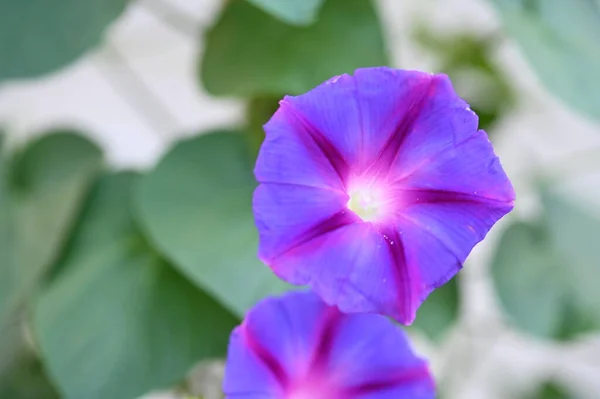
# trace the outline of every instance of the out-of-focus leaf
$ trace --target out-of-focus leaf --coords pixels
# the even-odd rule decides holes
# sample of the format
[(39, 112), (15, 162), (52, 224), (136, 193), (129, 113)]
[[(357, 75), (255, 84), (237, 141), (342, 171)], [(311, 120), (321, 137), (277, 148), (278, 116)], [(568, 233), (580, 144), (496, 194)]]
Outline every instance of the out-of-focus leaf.
[(183, 378), (190, 367), (201, 358), (224, 355), (230, 330), (238, 320), (206, 294), (199, 290), (160, 258), (145, 242), (133, 219), (130, 205), (134, 186), (139, 177), (128, 172), (104, 177), (95, 188), (59, 273), (39, 300), (34, 313), (34, 329), (42, 354), (50, 375), (66, 398), (81, 399), (131, 399), (154, 389), (163, 388)]
[(0, 398), (7, 399), (60, 399), (58, 394), (46, 375), (42, 365), (36, 357), (29, 353), (22, 355), (11, 364), (11, 367), (6, 374), (1, 376), (0, 381)]
[(432, 292), (420, 307), (413, 325), (409, 328), (415, 328), (421, 330), (430, 338), (436, 341), (440, 341), (449, 329), (455, 323), (459, 313), (459, 289), (458, 278), (455, 277), (444, 285)]
[(296, 25), (307, 25), (313, 23), (324, 0), (304, 0), (300, 1), (288, 0), (247, 0), (261, 8), (267, 12), (285, 22)]
[(599, 310), (598, 314), (600, 317), (600, 291), (597, 283), (600, 279), (600, 259), (598, 252), (598, 245), (600, 241), (600, 217), (571, 202), (549, 191), (545, 191), (542, 197), (546, 212), (547, 225), (551, 236), (554, 248), (568, 261), (568, 270), (573, 286), (577, 288), (573, 293), (580, 302)]
[(478, 115), (480, 128), (492, 133), (491, 129), (499, 118), (510, 109), (514, 103), (515, 97), (512, 87), (494, 57), (498, 35), (492, 35), (478, 36), (471, 33), (461, 33), (453, 35), (445, 34), (441, 35), (423, 27), (418, 27), (415, 33), (415, 38), (418, 43), (432, 52), (439, 61), (438, 71), (448, 74), (459, 95), (464, 98)]
[(350, 73), (359, 67), (383, 65), (388, 63), (379, 21), (370, 0), (327, 0), (323, 6), (317, 22), (307, 27), (293, 27), (273, 18), (244, 1), (229, 2), (218, 22), (207, 35), (206, 49), (201, 67), (201, 78), (206, 89), (216, 95), (252, 97), (262, 95), (297, 94), (305, 92), (330, 77), (344, 73)]
[(246, 129), (248, 134), (246, 135), (249, 141), (251, 150), (253, 155), (257, 155), (264, 140), (265, 134), (263, 127), (277, 110), (279, 106), (279, 101), (285, 96), (281, 95), (276, 96), (269, 96), (257, 97), (249, 99), (246, 109), (247, 121), (247, 125)]
[(7, 322), (12, 324), (19, 315), (14, 314), (31, 293), (52, 263), (57, 258), (70, 230), (74, 225), (82, 203), (99, 171), (102, 164), (101, 152), (95, 145), (83, 138), (72, 133), (63, 132), (46, 136), (29, 145), (8, 164), (3, 164), (9, 168), (0, 173), (0, 338), (4, 335), (2, 331)]
[(0, 0), (0, 81), (13, 78), (25, 78), (37, 76), (54, 71), (72, 62), (89, 50), (100, 43), (106, 27), (124, 11), (128, 0), (64, 0), (59, 2), (44, 0)]
[(600, 119), (600, 56), (600, 47), (598, 43), (600, 36), (600, 4), (593, 0), (492, 0), (500, 12), (507, 30), (517, 41), (543, 83), (554, 93), (575, 109), (593, 117)]
[(531, 399), (573, 399), (573, 396), (569, 395), (567, 392), (557, 385), (553, 383), (545, 383), (539, 390)]
[(595, 256), (598, 236), (600, 238), (600, 221), (576, 206), (550, 192), (545, 192), (543, 196), (546, 207), (543, 221), (535, 225), (519, 223), (512, 226), (505, 232), (500, 242), (492, 267), (495, 285), (503, 307), (517, 326), (535, 335), (547, 338), (562, 339), (571, 339), (580, 334), (600, 329), (600, 294), (595, 283), (600, 279), (600, 263)]
[(252, 172), (252, 167), (245, 140), (241, 134), (232, 132), (219, 132), (198, 137), (178, 144), (162, 161), (155, 170), (142, 180), (136, 199), (136, 204), (142, 223), (155, 245), (187, 275), (200, 286), (210, 292), (222, 303), (240, 316), (264, 296), (283, 292), (288, 286), (277, 279), (269, 269), (257, 259), (258, 234), (254, 222), (251, 208), (252, 194), (256, 185)]
[(502, 237), (499, 244), (495, 258), (492, 264), (492, 272), (498, 295), (505, 309), (517, 326), (535, 335), (546, 337), (554, 337), (560, 328), (564, 317), (564, 304), (568, 297), (567, 286), (565, 285), (566, 269), (563, 259), (554, 252), (546, 230), (540, 226), (535, 226), (522, 223), (518, 223), (509, 227)]

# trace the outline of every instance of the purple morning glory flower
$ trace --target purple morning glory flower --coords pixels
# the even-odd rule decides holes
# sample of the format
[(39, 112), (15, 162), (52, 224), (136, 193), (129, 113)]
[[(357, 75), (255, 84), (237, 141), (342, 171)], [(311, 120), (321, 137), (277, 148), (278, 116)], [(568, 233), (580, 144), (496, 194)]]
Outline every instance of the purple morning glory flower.
[(227, 399), (394, 399), (398, 398), (415, 399), (433, 399), (435, 395), (434, 384), (426, 362), (413, 354), (404, 332), (383, 316), (371, 314), (343, 314), (335, 307), (328, 306), (316, 295), (311, 292), (293, 292), (279, 298), (265, 299), (249, 312), (241, 326), (237, 327), (231, 335), (225, 372), (224, 389)]
[(336, 305), (344, 312), (367, 312), (385, 314), (405, 324), (413, 322), (418, 307), (431, 291), (445, 283), (457, 273), (472, 249), (498, 220), (513, 208), (515, 193), (484, 131), (478, 129), (478, 117), (455, 92), (447, 76), (379, 67), (356, 70), (354, 76), (345, 75), (334, 77), (304, 95), (283, 98), (278, 110), (265, 126), (266, 136), (256, 164), (255, 174), (260, 184), (254, 194), (254, 212), (260, 236), (259, 256), (282, 279), (297, 285), (307, 284), (329, 304)]

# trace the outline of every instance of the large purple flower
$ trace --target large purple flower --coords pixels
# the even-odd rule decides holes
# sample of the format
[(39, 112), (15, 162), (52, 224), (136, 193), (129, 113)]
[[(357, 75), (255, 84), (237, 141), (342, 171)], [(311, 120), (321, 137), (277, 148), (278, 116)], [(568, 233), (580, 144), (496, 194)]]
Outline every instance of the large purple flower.
[(254, 211), (260, 235), (259, 257), (281, 278), (295, 285), (309, 285), (330, 305), (336, 304), (344, 312), (373, 312), (388, 315), (405, 324), (413, 322), (418, 307), (431, 291), (445, 283), (457, 273), (473, 247), (483, 239), (493, 224), (512, 209), (515, 196), (513, 189), (484, 131), (478, 129), (478, 118), (463, 100), (456, 95), (447, 76), (379, 67), (356, 70), (354, 76), (344, 75), (332, 78), (304, 95), (283, 98), (278, 110), (265, 126), (266, 136), (254, 170), (259, 184), (254, 196)]
[(390, 399), (396, 398), (417, 399), (433, 399), (435, 395), (434, 384), (425, 361), (415, 356), (403, 332), (383, 316), (370, 314), (343, 314), (335, 307), (329, 307), (317, 296), (310, 292), (287, 293), (282, 298), (271, 298), (264, 300), (250, 311), (242, 325), (235, 329), (231, 336), (225, 373), (224, 389), (227, 399)]

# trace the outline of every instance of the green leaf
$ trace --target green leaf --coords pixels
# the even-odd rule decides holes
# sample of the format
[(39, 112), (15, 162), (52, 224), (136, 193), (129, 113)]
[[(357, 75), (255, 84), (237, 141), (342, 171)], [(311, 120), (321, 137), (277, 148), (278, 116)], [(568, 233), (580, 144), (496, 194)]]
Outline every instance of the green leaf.
[(431, 293), (421, 306), (418, 311), (417, 317), (410, 328), (415, 328), (421, 330), (430, 338), (435, 341), (440, 341), (451, 327), (455, 324), (459, 313), (459, 288), (458, 277), (455, 277), (448, 282)]
[(106, 176), (95, 188), (74, 238), (61, 266), (61, 271), (39, 300), (34, 313), (34, 329), (44, 359), (50, 374), (66, 398), (81, 399), (131, 399), (154, 389), (163, 388), (183, 378), (192, 364), (206, 357), (220, 356), (225, 353), (229, 332), (238, 320), (212, 299), (194, 286), (160, 258), (145, 242), (133, 219), (130, 204), (134, 187), (139, 177), (129, 173)]
[(359, 67), (383, 65), (388, 63), (379, 21), (370, 0), (328, 0), (324, 4), (317, 22), (309, 27), (293, 27), (273, 18), (244, 1), (230, 1), (217, 23), (207, 35), (206, 49), (201, 67), (201, 78), (206, 89), (216, 95), (251, 97), (263, 95), (300, 94), (335, 75), (352, 72)]
[(265, 11), (285, 22), (296, 25), (307, 25), (313, 23), (324, 0), (304, 0), (300, 1), (286, 0), (247, 0)]
[(600, 237), (600, 217), (578, 205), (549, 191), (545, 191), (542, 196), (543, 203), (545, 207), (547, 224), (555, 249), (569, 262), (569, 271), (576, 294), (581, 302), (600, 310), (600, 291), (597, 284), (600, 279), (600, 259), (598, 255), (598, 241)]
[(27, 353), (22, 355), (11, 364), (10, 370), (0, 378), (0, 398), (13, 399), (59, 399), (58, 394), (46, 375), (41, 362), (31, 354)]
[(74, 61), (87, 51), (99, 45), (107, 26), (123, 12), (129, 0), (63, 0), (59, 2), (44, 0), (0, 0), (0, 81), (7, 79), (33, 77), (54, 71)]
[(102, 156), (98, 147), (80, 136), (67, 132), (63, 132), (45, 136), (29, 145), (8, 164), (4, 163), (6, 169), (0, 174), (0, 330), (7, 320), (15, 317), (15, 310), (22, 306), (52, 263), (59, 255), (69, 233), (75, 222), (81, 206), (102, 165)]
[(543, 83), (554, 93), (573, 108), (600, 120), (600, 77), (597, 72), (600, 68), (600, 48), (597, 44), (600, 33), (600, 4), (592, 0), (492, 0), (500, 11), (507, 31), (518, 41), (525, 55)]
[(532, 399), (569, 399), (573, 397), (567, 393), (567, 392), (557, 385), (553, 383), (545, 383), (540, 389), (533, 397)]
[(590, 214), (550, 192), (545, 192), (543, 196), (545, 205), (545, 217), (537, 224), (529, 224), (519, 223), (512, 226), (504, 233), (492, 264), (492, 271), (499, 298), (505, 310), (517, 326), (537, 336), (556, 339), (570, 339), (584, 333), (600, 329), (600, 294), (595, 283), (600, 277), (600, 264), (595, 256), (597, 239), (600, 235), (600, 221)]
[(566, 271), (563, 259), (555, 253), (546, 231), (543, 227), (521, 223), (511, 225), (501, 238), (492, 266), (492, 273), (500, 301), (508, 314), (518, 327), (533, 334), (544, 337), (555, 337), (560, 329), (564, 318), (564, 304), (567, 300), (569, 294), (565, 285)]
[(251, 208), (252, 194), (256, 186), (245, 140), (242, 134), (231, 132), (220, 132), (201, 136), (178, 144), (160, 163), (155, 170), (142, 180), (136, 198), (136, 204), (140, 219), (153, 243), (189, 277), (235, 313), (241, 316), (260, 299), (268, 295), (280, 293), (290, 287), (278, 280), (271, 270), (257, 259), (258, 235)]

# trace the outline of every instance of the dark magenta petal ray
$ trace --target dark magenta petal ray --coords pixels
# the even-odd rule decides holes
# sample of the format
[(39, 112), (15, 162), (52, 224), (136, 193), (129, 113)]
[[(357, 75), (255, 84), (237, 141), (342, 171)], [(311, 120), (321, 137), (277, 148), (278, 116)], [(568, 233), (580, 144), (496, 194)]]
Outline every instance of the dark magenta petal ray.
[(397, 371), (392, 375), (385, 376), (386, 372), (382, 372), (383, 376), (379, 378), (353, 386), (347, 387), (344, 390), (344, 394), (348, 399), (359, 398), (364, 395), (400, 386), (413, 384), (430, 378), (430, 373), (427, 367), (422, 365), (405, 370)]
[(275, 355), (271, 353), (264, 347), (260, 343), (246, 327), (243, 324), (241, 328), (243, 338), (244, 338), (246, 344), (250, 350), (267, 368), (277, 380), (282, 388), (285, 389), (289, 384), (289, 376), (283, 366)]
[(340, 322), (343, 317), (342, 313), (337, 308), (331, 307), (324, 313), (323, 320), (318, 330), (319, 331), (318, 335), (319, 337), (312, 356), (309, 367), (310, 369), (319, 370), (325, 367), (330, 356), (334, 340), (340, 327)]
[(344, 209), (339, 211), (327, 218), (316, 223), (297, 237), (294, 241), (290, 242), (289, 246), (282, 252), (273, 257), (271, 261), (277, 263), (277, 259), (288, 253), (293, 251), (306, 244), (325, 235), (358, 221), (357, 217), (347, 210)]
[(377, 312), (384, 308), (386, 314), (403, 321), (407, 316), (400, 305), (407, 302), (398, 300), (403, 293), (402, 287), (398, 286), (399, 278), (388, 247), (391, 243), (387, 242), (374, 225), (357, 221), (306, 242), (293, 250), (286, 252), (269, 263), (277, 275), (294, 284), (301, 285), (309, 284), (329, 305), (337, 305), (342, 312)]
[(254, 192), (253, 209), (260, 236), (259, 257), (268, 264), (271, 264), (273, 259), (314, 235), (325, 229), (332, 228), (331, 223), (337, 221), (331, 216), (346, 210), (347, 194), (333, 189), (315, 188), (293, 184), (285, 185), (278, 184), (260, 184)]
[(406, 113), (402, 118), (400, 118), (394, 131), (389, 137), (381, 151), (369, 169), (374, 169), (378, 172), (384, 171), (387, 172), (397, 156), (405, 140), (414, 128), (420, 117), (430, 96), (430, 93), (433, 87), (434, 77), (420, 88), (421, 91), (414, 94), (415, 98), (410, 104)]
[(398, 292), (398, 301), (399, 313), (402, 318), (401, 322), (407, 324), (413, 321), (416, 309), (415, 298), (415, 291), (414, 287), (419, 280), (418, 272), (410, 267), (406, 257), (405, 248), (402, 237), (396, 229), (388, 227), (384, 227), (380, 231), (390, 254), (391, 264), (397, 282)]
[(430, 204), (443, 203), (450, 204), (455, 203), (459, 204), (480, 203), (488, 203), (492, 205), (512, 205), (504, 201), (493, 198), (489, 198), (482, 195), (473, 194), (440, 189), (398, 189), (394, 191), (394, 195), (398, 197), (398, 202), (400, 203), (405, 207), (418, 204)]
[(291, 114), (297, 121), (306, 133), (308, 137), (313, 141), (336, 172), (339, 178), (342, 183), (346, 181), (348, 176), (349, 167), (346, 161), (340, 152), (327, 137), (319, 130), (299, 111), (295, 109), (293, 105), (283, 99), (281, 106)]
[[(356, 157), (362, 162), (353, 162), (350, 167), (356, 172), (364, 171), (366, 167), (372, 164), (382, 152), (384, 147), (395, 140), (394, 135), (398, 132), (399, 124), (405, 119), (411, 107), (437, 75), (416, 71), (405, 71), (388, 68), (365, 68), (356, 70), (354, 74), (355, 88), (354, 95), (358, 104), (359, 111), (360, 137), (360, 156)], [(352, 130), (349, 134), (356, 134)]]
[(273, 373), (248, 345), (246, 340), (243, 335), (241, 325), (233, 330), (230, 339), (228, 349), (228, 360), (233, 367), (232, 372), (226, 374), (223, 383), (223, 389), (229, 395), (237, 395), (241, 396), (247, 393), (251, 393), (262, 394), (267, 397), (279, 396), (284, 390), (280, 382)]

